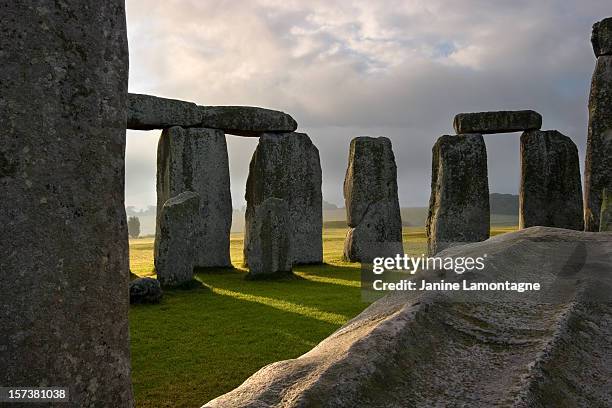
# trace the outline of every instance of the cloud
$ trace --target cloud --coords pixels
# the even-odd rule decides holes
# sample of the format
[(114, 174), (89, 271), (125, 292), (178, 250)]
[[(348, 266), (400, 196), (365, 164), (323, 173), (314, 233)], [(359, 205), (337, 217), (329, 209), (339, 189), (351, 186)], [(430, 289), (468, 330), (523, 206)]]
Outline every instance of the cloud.
[[(587, 96), (594, 60), (589, 41), (591, 24), (610, 13), (606, 1), (518, 1), (506, 2), (478, 0), (440, 1), (314, 1), (278, 0), (205, 2), (193, 0), (131, 0), (127, 2), (130, 49), (130, 90), (209, 104), (233, 104), (262, 106), (290, 112), (319, 148), (324, 172), (324, 193), (327, 200), (342, 204), (342, 186), (350, 138), (360, 135), (390, 136), (397, 158), (401, 205), (426, 205), (429, 194), (431, 147), (440, 134), (450, 133), (453, 115), (464, 111), (532, 108), (544, 115), (544, 127), (557, 129), (573, 138), (583, 153), (586, 138)], [(518, 135), (487, 136), (491, 191), (516, 192), (518, 187)], [(154, 149), (139, 146), (137, 153), (128, 142), (127, 203), (145, 206), (143, 187), (154, 185)], [(256, 143), (229, 136), (233, 202), (242, 205), (249, 157)], [(157, 138), (146, 135), (146, 143), (155, 144)]]

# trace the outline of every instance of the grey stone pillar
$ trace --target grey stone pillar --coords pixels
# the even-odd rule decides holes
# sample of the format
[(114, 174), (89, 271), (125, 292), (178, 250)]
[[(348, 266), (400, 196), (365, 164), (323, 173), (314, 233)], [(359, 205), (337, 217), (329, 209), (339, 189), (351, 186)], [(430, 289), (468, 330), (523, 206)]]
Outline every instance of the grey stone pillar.
[(347, 213), (347, 222), (350, 228), (345, 240), (344, 253), (344, 259), (353, 262), (369, 262), (375, 257), (386, 257), (403, 254), (401, 217), (398, 198), (397, 175), (397, 170), (391, 142), (388, 138), (357, 137), (351, 141), (348, 165), (344, 183), (344, 194)]
[[(286, 201), (290, 214), (292, 229), (291, 237), (293, 250), (293, 264), (308, 264), (321, 263), (323, 259), (322, 242), (322, 212), (321, 169), (318, 150), (307, 135), (303, 133), (284, 133), (278, 134), (268, 133), (261, 135), (258, 145), (252, 157), (247, 182), (245, 198), (247, 202), (246, 223), (253, 217), (256, 207), (268, 198), (275, 197)], [(244, 250), (244, 262), (248, 263), (248, 252)]]
[(489, 238), (490, 224), (489, 196), (486, 147), (482, 135), (478, 134), (462, 134), (460, 135), (445, 135), (439, 138), (432, 150), (432, 170), (431, 193), (427, 223), (428, 250), (430, 255), (435, 254), (448, 247), (464, 243), (483, 241)]
[(535, 226), (546, 226), (579, 230), (583, 230), (583, 206), (578, 153), (577, 147), (571, 139), (555, 130), (543, 131), (535, 130), (522, 133), (520, 151), (521, 171), (519, 201), (519, 225), (520, 229)]
[(249, 277), (253, 279), (272, 277), (279, 274), (290, 273), (292, 269), (293, 260), (291, 235), (292, 231), (291, 219), (289, 207), (285, 200), (272, 197), (265, 200), (255, 208), (245, 227), (245, 238), (244, 247), (246, 263), (249, 269)]
[(70, 402), (59, 405), (69, 407), (129, 407), (134, 405), (131, 386), (128, 329), (128, 241), (124, 203), (124, 164), (128, 55), (124, 2), (119, 0), (103, 1), (84, 0), (68, 2), (43, 2), (5, 1), (2, 6), (0, 46), (2, 61), (0, 72), (0, 171), (2, 247), (0, 264), (0, 386), (61, 386), (69, 388)]
[(195, 261), (196, 248), (193, 244), (197, 235), (199, 224), (200, 198), (198, 194), (190, 191), (186, 191), (166, 201), (159, 214), (158, 221), (158, 235), (155, 240), (154, 253), (155, 270), (160, 283), (165, 286), (178, 286), (192, 280)]
[(612, 190), (612, 18), (607, 18), (593, 25), (592, 43), (597, 59), (595, 70), (593, 74), (589, 99), (589, 117), (585, 169), (584, 198), (584, 208), (585, 230), (590, 231), (598, 231), (602, 197), (602, 193), (604, 189)]
[(160, 239), (159, 228), (161, 210), (167, 200), (186, 191), (193, 191), (200, 196), (200, 212), (195, 215), (192, 243), (194, 249), (194, 267), (230, 267), (230, 233), (232, 213), (228, 156), (225, 134), (220, 130), (200, 128), (190, 128), (172, 127), (163, 131), (159, 139), (157, 158), (157, 214), (156, 241)]

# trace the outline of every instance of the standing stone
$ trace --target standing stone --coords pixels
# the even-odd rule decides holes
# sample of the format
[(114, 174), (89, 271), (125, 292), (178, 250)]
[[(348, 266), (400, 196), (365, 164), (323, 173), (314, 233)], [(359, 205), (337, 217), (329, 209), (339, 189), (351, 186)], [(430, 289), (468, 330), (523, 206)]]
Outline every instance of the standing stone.
[(583, 230), (583, 206), (578, 153), (577, 147), (571, 139), (555, 130), (541, 131), (524, 132), (521, 137), (521, 166), (519, 226), (521, 229), (533, 226), (545, 226), (578, 230)]
[[(199, 267), (230, 267), (231, 263), (229, 250), (232, 209), (229, 169), (226, 139), (223, 131), (210, 129), (173, 127), (162, 132), (158, 146), (157, 163), (157, 203), (158, 225), (161, 208), (168, 199), (186, 191), (196, 192), (200, 197), (200, 211), (194, 214), (194, 234), (192, 244), (194, 248), (194, 266)], [(159, 228), (156, 228), (156, 240), (159, 235)]]
[(2, 65), (0, 72), (0, 172), (2, 248), (0, 259), (0, 382), (1, 386), (63, 386), (69, 388), (69, 402), (58, 404), (64, 407), (130, 407), (134, 405), (131, 387), (128, 327), (128, 241), (124, 203), (124, 163), (128, 60), (124, 2), (83, 0), (78, 2), (41, 2), (7, 1), (2, 3), (0, 50)]
[(177, 286), (189, 282), (193, 279), (193, 271), (195, 263), (195, 253), (196, 249), (193, 244), (194, 238), (197, 234), (198, 222), (197, 216), (200, 206), (200, 196), (192, 191), (186, 191), (166, 201), (161, 209), (158, 219), (158, 234), (155, 241), (154, 254), (155, 269), (160, 283), (165, 286)]
[(481, 134), (504, 133), (540, 129), (542, 124), (542, 118), (540, 114), (532, 110), (522, 110), (518, 111), (495, 111), (485, 112), (463, 113), (457, 114), (454, 119), (453, 125), (455, 130), (458, 134), (467, 134), (474, 133)]
[(478, 134), (464, 134), (462, 135), (445, 135), (439, 138), (432, 150), (432, 170), (431, 193), (427, 223), (428, 250), (430, 255), (434, 255), (444, 249), (459, 244), (482, 241), (489, 238), (490, 222), (489, 196), (486, 147), (482, 135)]
[[(251, 160), (245, 196), (247, 202), (246, 223), (254, 214), (254, 209), (269, 197), (284, 199), (289, 207), (292, 229), (290, 236), (292, 243), (294, 264), (306, 264), (321, 263), (323, 259), (322, 242), (322, 212), (321, 169), (318, 150), (307, 135), (303, 133), (288, 133), (284, 134), (263, 134)], [(245, 263), (249, 255), (245, 249)]]
[(344, 183), (344, 194), (347, 213), (347, 222), (350, 228), (345, 241), (344, 254), (345, 259), (352, 262), (370, 262), (375, 256), (393, 256), (397, 254), (403, 254), (401, 217), (398, 198), (397, 175), (397, 170), (391, 142), (388, 138), (357, 137), (351, 141), (348, 166)]
[(602, 232), (608, 232), (608, 231), (612, 232), (612, 190), (605, 189), (603, 193), (603, 199), (601, 208), (600, 221), (600, 227), (599, 231)]
[(594, 52), (597, 57), (605, 55), (612, 55), (612, 17), (608, 17), (598, 22), (593, 25), (591, 40)]
[[(599, 217), (601, 209), (602, 193), (604, 189), (612, 190), (612, 55), (602, 55), (597, 58), (596, 67), (593, 74), (589, 99), (589, 119), (585, 167), (584, 204), (585, 230), (590, 231), (599, 231)], [(612, 48), (611, 39), (609, 32), (604, 37), (602, 22), (600, 22), (599, 34), (595, 34), (597, 30), (594, 26), (594, 37), (598, 38), (594, 43), (594, 47), (597, 54), (599, 48)], [(607, 20), (606, 27), (609, 27), (612, 23)]]
[(252, 211), (252, 216), (247, 219), (244, 247), (246, 264), (249, 269), (251, 278), (263, 278), (285, 273), (290, 273), (292, 269), (292, 241), (291, 237), (292, 231), (290, 210), (287, 201), (272, 197), (265, 200)]

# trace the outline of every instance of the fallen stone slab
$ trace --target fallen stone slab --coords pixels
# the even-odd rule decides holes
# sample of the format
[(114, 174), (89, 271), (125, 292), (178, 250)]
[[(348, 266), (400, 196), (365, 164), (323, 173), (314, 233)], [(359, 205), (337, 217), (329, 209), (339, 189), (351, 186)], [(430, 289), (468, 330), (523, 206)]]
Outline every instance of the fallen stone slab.
[(520, 155), (521, 171), (519, 195), (519, 227), (524, 228), (534, 226), (545, 226), (572, 229), (582, 231), (584, 226), (581, 180), (578, 150), (574, 142), (568, 137), (555, 130), (543, 131), (535, 130), (522, 133), (520, 140)]
[[(285, 200), (289, 208), (292, 230), (290, 236), (292, 243), (294, 264), (315, 264), (323, 262), (322, 225), (322, 175), (319, 152), (306, 133), (286, 133), (284, 134), (263, 134), (251, 159), (245, 197), (247, 204), (245, 217), (248, 224), (255, 208), (268, 198), (273, 197)], [(249, 254), (245, 252), (245, 262)]]
[(612, 232), (612, 190), (605, 189), (603, 193), (603, 198), (601, 208), (600, 223), (600, 227), (599, 232)]
[(542, 118), (540, 114), (532, 110), (521, 110), (517, 111), (495, 111), (485, 112), (463, 113), (457, 114), (454, 119), (453, 125), (457, 134), (468, 134), (472, 133), (483, 134), (502, 133), (515, 132), (540, 129), (542, 124)]
[(143, 278), (138, 278), (131, 281), (129, 285), (130, 304), (156, 304), (160, 302), (163, 296), (163, 294), (159, 280), (148, 277)]
[[(165, 201), (185, 191), (193, 191), (200, 196), (200, 211), (194, 215), (194, 234), (192, 239), (194, 266), (203, 268), (212, 267), (231, 267), (230, 252), (230, 233), (232, 218), (232, 207), (228, 155), (225, 135), (221, 130), (213, 129), (172, 127), (163, 131), (159, 139), (157, 155), (157, 211), (158, 219)], [(155, 228), (157, 236), (159, 228)]]
[(158, 280), (162, 286), (178, 286), (188, 283), (193, 280), (194, 259), (194, 247), (192, 243), (193, 238), (196, 233), (197, 223), (196, 219), (199, 212), (200, 198), (198, 194), (190, 191), (186, 191), (166, 201), (161, 210), (159, 217), (159, 232), (156, 236), (154, 247), (154, 262)]
[(597, 57), (605, 55), (612, 55), (612, 17), (608, 17), (598, 22), (593, 25), (592, 32), (591, 41), (594, 52)]
[[(601, 272), (612, 267), (612, 235), (541, 227), (534, 227), (517, 232), (499, 235), (486, 241), (449, 249), (440, 254), (456, 259), (489, 255), (483, 269), (460, 275), (452, 271), (416, 272), (427, 279), (443, 279), (453, 283), (540, 282), (543, 290), (523, 293), (499, 290), (487, 291), (404, 291), (391, 293), (374, 303), (308, 352), (298, 358), (272, 363), (262, 368), (234, 390), (205, 404), (206, 408), (317, 407), (351, 408), (356, 407), (440, 407), (444, 406), (487, 407), (576, 407), (609, 406), (612, 396), (612, 331), (611, 274)], [(543, 293), (554, 295), (547, 301), (540, 301)]]
[(445, 248), (463, 243), (483, 241), (489, 237), (490, 229), (490, 218), (489, 195), (486, 147), (482, 135), (478, 134), (464, 134), (460, 135), (445, 135), (440, 137), (432, 149), (432, 166), (431, 193), (426, 227), (428, 240), (428, 253), (433, 255)]
[(584, 201), (585, 229), (589, 231), (599, 231), (599, 218), (601, 209), (602, 193), (604, 189), (612, 191), (612, 55), (605, 55), (597, 58), (596, 66), (592, 78), (589, 100), (589, 117), (585, 166)]
[(358, 137), (351, 140), (348, 165), (344, 182), (344, 193), (347, 216), (347, 222), (350, 228), (346, 237), (344, 247), (344, 259), (353, 262), (370, 262), (374, 257), (383, 256), (393, 256), (397, 254), (403, 255), (401, 217), (398, 197), (397, 176), (397, 169), (391, 142), (387, 137)]
[(297, 129), (297, 122), (289, 115), (283, 112), (263, 108), (247, 106), (199, 106), (194, 103), (142, 94), (134, 94), (130, 93), (128, 99), (128, 107), (127, 128), (139, 130), (166, 129), (175, 126), (186, 128), (190, 127), (220, 129), (227, 133), (241, 136), (258, 137), (263, 133), (281, 133), (292, 132)]
[(129, 274), (128, 237), (124, 203), (125, 127), (128, 73), (128, 50), (124, 1), (83, 1), (2, 2), (0, 46), (2, 65), (0, 72), (0, 177), (2, 254), (0, 258), (0, 386), (5, 387), (61, 386), (69, 388), (67, 402), (0, 402), (0, 406), (133, 407), (128, 320), (129, 300), (127, 295)]
[(293, 265), (292, 242), (291, 236), (292, 232), (291, 218), (288, 203), (284, 200), (272, 197), (265, 200), (253, 210), (252, 216), (247, 219), (244, 244), (245, 258), (246, 265), (249, 269), (249, 278), (253, 279), (271, 277), (276, 275), (290, 273)]

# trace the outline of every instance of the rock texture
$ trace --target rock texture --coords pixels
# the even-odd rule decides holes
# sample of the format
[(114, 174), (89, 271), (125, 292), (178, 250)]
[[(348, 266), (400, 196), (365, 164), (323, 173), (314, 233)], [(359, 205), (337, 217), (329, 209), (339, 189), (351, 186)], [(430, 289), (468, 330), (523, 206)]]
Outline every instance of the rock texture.
[(164, 129), (175, 126), (190, 127), (200, 127), (201, 119), (201, 113), (199, 107), (194, 103), (173, 99), (164, 98), (143, 94), (138, 94), (130, 93), (128, 97), (127, 129), (141, 130)]
[(593, 48), (594, 52), (597, 57), (605, 55), (612, 55), (612, 17), (608, 17), (594, 24), (592, 32), (591, 41)]
[(67, 386), (71, 402), (60, 404), (65, 407), (133, 406), (128, 330), (128, 243), (124, 202), (124, 162), (128, 61), (124, 1), (82, 1), (76, 2), (3, 2), (0, 43), (2, 66), (0, 73), (0, 171), (2, 250), (0, 258), (0, 378), (1, 386)]
[(514, 132), (540, 129), (542, 124), (542, 118), (540, 114), (531, 110), (522, 110), (520, 111), (499, 111), (466, 113), (460, 113), (455, 116), (453, 125), (455, 130), (458, 134), (466, 134), (473, 133), (484, 134)]
[(589, 231), (599, 231), (599, 217), (602, 198), (601, 195), (604, 188), (612, 191), (612, 54), (598, 57), (592, 80), (589, 101), (589, 119), (585, 168), (584, 202), (585, 206), (584, 212), (585, 216), (585, 229)]
[(265, 200), (254, 209), (252, 217), (247, 220), (244, 245), (246, 265), (248, 265), (250, 278), (268, 277), (274, 275), (291, 272), (292, 268), (292, 241), (291, 237), (292, 231), (291, 219), (289, 207), (285, 200), (272, 197)]
[[(386, 408), (455, 406), (476, 407), (609, 407), (612, 395), (612, 304), (609, 300), (611, 275), (602, 273), (602, 265), (611, 266), (612, 250), (612, 235), (535, 227), (513, 233), (500, 235), (487, 241), (450, 249), (444, 252), (444, 256), (461, 257), (489, 255), (485, 270), (458, 275), (451, 271), (443, 273), (444, 278), (454, 282), (503, 282), (521, 276), (527, 281), (542, 282), (543, 287), (566, 286), (567, 292), (554, 301), (538, 302), (536, 295), (501, 292), (402, 292), (386, 295), (300, 358), (273, 363), (261, 369), (236, 389), (207, 403), (208, 408), (315, 407), (351, 408), (356, 407)], [(552, 262), (543, 274), (542, 257)], [(607, 288), (608, 298), (602, 298), (600, 287)]]
[(159, 139), (157, 158), (157, 197), (158, 225), (161, 209), (167, 200), (185, 191), (195, 191), (200, 197), (200, 211), (194, 214), (194, 235), (192, 239), (192, 245), (194, 249), (194, 266), (199, 267), (231, 267), (229, 240), (232, 216), (232, 207), (228, 155), (225, 135), (222, 131), (211, 129), (173, 127), (163, 131)]
[[(318, 150), (307, 135), (302, 133), (289, 133), (285, 134), (263, 134), (252, 157), (247, 182), (245, 198), (247, 202), (246, 223), (253, 216), (255, 208), (268, 198), (275, 197), (285, 200), (289, 207), (292, 229), (291, 238), (293, 250), (293, 263), (298, 264), (321, 263), (323, 259), (322, 248), (322, 212), (321, 169)], [(245, 251), (245, 263), (248, 256)]]
[(368, 262), (377, 256), (393, 256), (397, 254), (403, 254), (402, 239), (402, 227), (398, 197), (397, 176), (397, 170), (391, 142), (388, 138), (357, 137), (351, 141), (348, 164), (344, 185), (344, 194), (347, 213), (347, 222), (350, 228), (345, 241), (344, 254), (345, 259), (354, 262)]
[(445, 135), (439, 138), (432, 150), (432, 170), (431, 193), (426, 229), (428, 238), (428, 252), (432, 255), (447, 247), (462, 243), (482, 241), (489, 237), (490, 221), (489, 196), (486, 147), (482, 135), (476, 134), (466, 134), (464, 135)]
[(519, 199), (519, 224), (520, 228), (535, 226), (546, 226), (579, 230), (583, 230), (583, 204), (579, 160), (577, 147), (571, 139), (555, 130), (547, 131), (529, 131), (522, 134), (521, 139), (521, 173)]
[(263, 108), (246, 106), (199, 106), (194, 103), (142, 94), (129, 94), (127, 128), (138, 130), (165, 129), (175, 126), (187, 128), (191, 127), (219, 129), (234, 135), (259, 137), (261, 133), (270, 132), (292, 132), (297, 129), (297, 122), (289, 115), (283, 112)]
[(138, 278), (131, 281), (129, 286), (130, 304), (155, 304), (161, 301), (163, 294), (160, 283), (157, 279), (146, 277), (144, 278)]
[(612, 190), (604, 190), (600, 218), (600, 227), (599, 232), (608, 232), (612, 231)]
[(206, 106), (200, 107), (201, 115), (201, 126), (213, 128), (222, 129), (227, 133), (240, 136), (259, 137), (263, 133), (283, 133), (292, 132), (297, 129), (297, 122), (289, 115), (283, 112), (256, 107), (244, 106)]
[(178, 286), (190, 282), (193, 278), (193, 271), (195, 264), (195, 253), (194, 238), (197, 234), (198, 225), (197, 218), (200, 206), (200, 196), (192, 191), (186, 191), (166, 201), (161, 209), (158, 219), (158, 233), (156, 237), (154, 249), (154, 259), (157, 278), (162, 286)]

